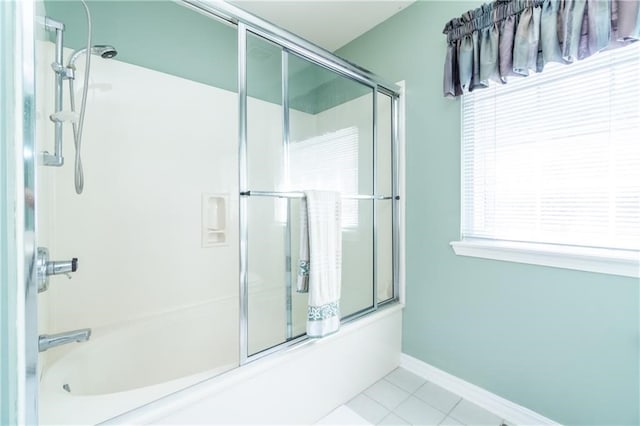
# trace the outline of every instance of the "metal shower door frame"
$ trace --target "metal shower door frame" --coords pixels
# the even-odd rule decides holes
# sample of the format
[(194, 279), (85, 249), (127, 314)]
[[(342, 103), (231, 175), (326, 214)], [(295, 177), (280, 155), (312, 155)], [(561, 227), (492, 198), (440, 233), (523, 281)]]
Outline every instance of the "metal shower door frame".
[[(377, 222), (374, 203), (373, 214), (373, 246), (372, 255), (374, 260), (372, 305), (343, 319), (342, 322), (350, 321), (377, 310), (379, 306), (399, 300), (400, 259), (399, 196), (399, 132), (398, 128), (400, 87), (384, 81), (374, 74), (346, 61), (323, 49), (299, 37), (227, 3), (204, 0), (178, 0), (184, 5), (213, 18), (225, 20), (238, 26), (238, 117), (239, 121), (238, 138), (239, 183), (240, 195), (239, 205), (240, 289), (239, 305), (240, 319), (239, 330), (240, 366), (307, 339), (306, 335), (295, 338), (289, 335), (291, 322), (290, 289), (286, 290), (287, 340), (266, 350), (250, 355), (248, 347), (248, 304), (249, 300), (248, 283), (248, 195), (252, 192), (248, 186), (247, 144), (247, 40), (249, 33), (262, 38), (282, 48), (282, 64), (286, 65), (288, 55), (292, 53), (322, 67), (369, 87), (372, 91), (372, 119), (373, 167), (372, 176), (374, 184), (372, 202), (377, 199), (377, 122), (378, 116), (377, 99), (378, 93), (391, 97), (392, 143), (392, 250), (393, 297), (379, 304), (377, 300), (377, 275), (375, 266), (377, 245)], [(283, 98), (283, 144), (290, 143), (287, 90), (287, 71), (284, 67), (281, 71)]]
[(15, 327), (16, 338), (8, 348), (10, 353), (2, 356), (15, 356), (17, 366), (14, 405), (8, 409), (14, 409), (16, 424), (37, 424), (38, 387), (37, 372), (38, 368), (37, 329), (37, 285), (35, 273), (36, 245), (36, 202), (35, 97), (35, 0), (22, 0), (2, 4), (2, 19), (9, 18), (10, 25), (3, 29), (11, 34), (3, 34), (2, 47), (4, 59), (8, 59), (11, 66), (2, 69), (2, 73), (9, 75), (12, 84), (7, 84), (1, 101), (11, 111), (3, 117), (2, 143), (12, 158), (3, 159), (3, 163), (8, 166), (5, 171), (8, 182), (8, 190), (13, 196), (6, 202), (12, 206), (12, 211), (7, 212), (7, 220), (13, 229), (12, 238), (6, 238), (12, 243), (8, 250), (14, 254), (13, 274), (6, 284), (11, 293), (16, 295), (14, 302), (11, 327)]

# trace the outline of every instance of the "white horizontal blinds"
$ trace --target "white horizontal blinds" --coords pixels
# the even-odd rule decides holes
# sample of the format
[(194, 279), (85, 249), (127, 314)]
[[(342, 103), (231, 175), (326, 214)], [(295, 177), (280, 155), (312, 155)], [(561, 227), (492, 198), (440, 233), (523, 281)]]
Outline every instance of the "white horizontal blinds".
[(640, 42), (627, 47), (601, 53), (574, 64), (547, 67), (543, 73), (520, 79), (511, 79), (507, 85), (496, 85), (464, 95), (462, 106), (463, 116), (462, 145), (463, 197), (462, 238), (481, 238), (640, 250)]
[[(289, 143), (289, 164), (288, 189), (293, 191), (312, 189), (337, 191), (345, 195), (358, 195), (358, 127), (349, 127), (332, 132), (302, 140)], [(343, 227), (355, 227), (358, 223), (358, 200), (342, 200), (342, 221)]]

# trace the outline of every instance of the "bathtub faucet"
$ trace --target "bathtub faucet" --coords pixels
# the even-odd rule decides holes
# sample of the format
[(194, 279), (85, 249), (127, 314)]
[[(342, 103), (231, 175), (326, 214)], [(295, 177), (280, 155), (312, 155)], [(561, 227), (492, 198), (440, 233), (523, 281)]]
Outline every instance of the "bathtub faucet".
[(39, 352), (43, 352), (50, 348), (73, 342), (83, 342), (89, 340), (91, 333), (90, 327), (85, 329), (81, 329), (50, 335), (40, 335), (38, 341)]

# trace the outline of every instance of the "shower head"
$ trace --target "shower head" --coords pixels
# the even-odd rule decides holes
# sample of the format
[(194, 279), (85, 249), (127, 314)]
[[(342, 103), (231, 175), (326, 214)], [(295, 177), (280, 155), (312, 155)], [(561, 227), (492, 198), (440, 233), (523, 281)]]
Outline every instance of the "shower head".
[[(91, 47), (90, 52), (92, 54), (100, 56), (105, 59), (109, 59), (115, 57), (117, 54), (117, 50), (113, 46), (107, 45), (95, 45)], [(82, 54), (86, 53), (87, 48), (83, 48), (75, 51), (70, 58), (69, 62), (67, 67), (72, 68), (77, 60)]]
[(91, 52), (93, 54), (99, 55), (103, 58), (106, 59), (110, 59), (116, 56), (118, 52), (117, 51), (113, 46), (107, 45), (96, 45), (92, 47)]

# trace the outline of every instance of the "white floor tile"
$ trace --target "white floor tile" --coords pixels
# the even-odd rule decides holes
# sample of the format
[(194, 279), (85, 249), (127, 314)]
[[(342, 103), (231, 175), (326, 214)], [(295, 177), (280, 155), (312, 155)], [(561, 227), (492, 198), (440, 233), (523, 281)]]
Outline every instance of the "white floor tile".
[(401, 426), (410, 425), (410, 423), (409, 423), (392, 412), (383, 419), (378, 425), (379, 425), (394, 426), (392, 425)]
[(404, 402), (398, 407), (394, 411), (397, 415), (415, 425), (438, 425), (446, 416), (446, 414), (427, 404), (421, 400), (413, 396), (412, 396)]
[(460, 422), (450, 417), (446, 417), (440, 424), (440, 426), (464, 426), (463, 423)]
[(410, 393), (414, 392), (427, 381), (419, 376), (402, 368), (397, 368), (386, 376), (385, 379), (390, 382), (394, 384), (404, 390)]
[(316, 425), (371, 425), (371, 423), (359, 415), (354, 411), (348, 407), (344, 405), (342, 405), (325, 417), (316, 423)]
[(410, 393), (385, 380), (380, 380), (364, 391), (364, 394), (381, 404), (390, 410), (392, 410), (409, 397)]
[(432, 406), (446, 413), (448, 413), (461, 399), (459, 396), (435, 384), (428, 382), (419, 388), (414, 394), (417, 397)]
[(462, 400), (449, 414), (449, 416), (465, 424), (472, 425), (486, 425), (497, 426), (501, 425), (501, 418), (490, 412), (466, 400)]
[(360, 394), (354, 398), (345, 405), (351, 409), (359, 415), (371, 423), (376, 424), (389, 414), (389, 410), (364, 394)]

